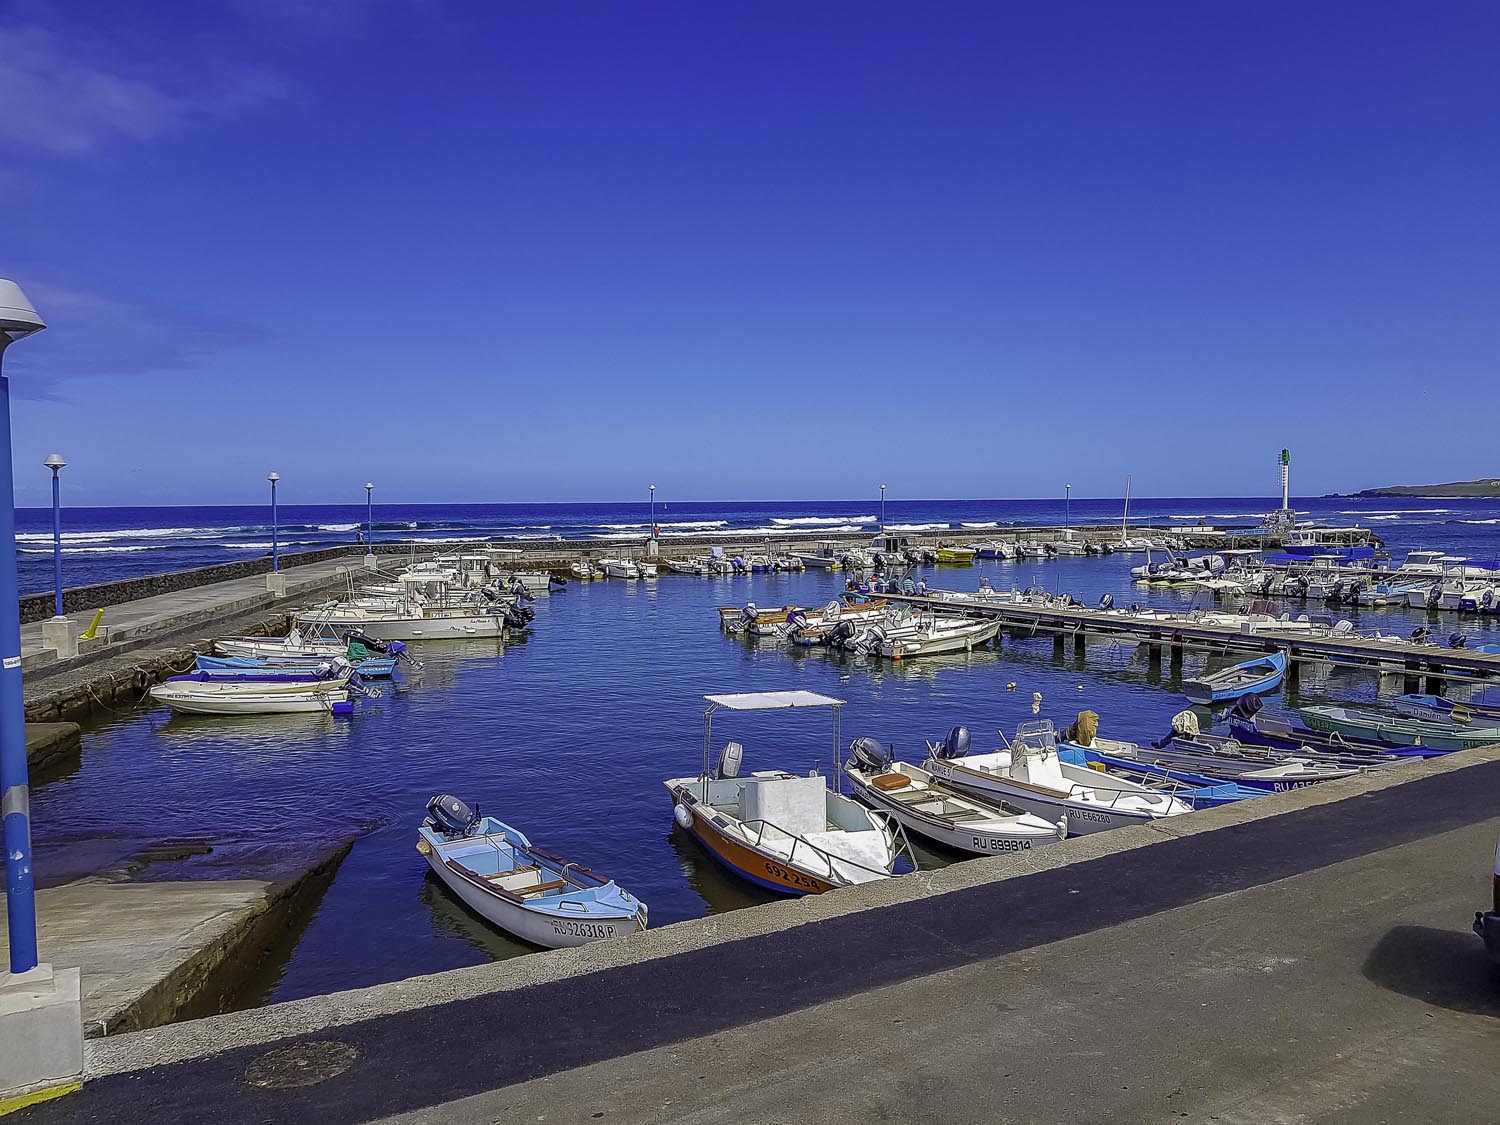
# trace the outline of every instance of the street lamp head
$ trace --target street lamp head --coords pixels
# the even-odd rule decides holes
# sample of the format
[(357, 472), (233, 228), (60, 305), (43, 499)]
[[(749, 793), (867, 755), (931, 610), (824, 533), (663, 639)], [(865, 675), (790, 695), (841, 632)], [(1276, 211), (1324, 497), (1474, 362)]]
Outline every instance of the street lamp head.
[(60, 454), (52, 453), (47, 456), (43, 461), (43, 465), (56, 473), (68, 464)]
[(17, 284), (9, 279), (0, 279), (0, 349), (10, 343), (44, 329), (46, 325)]
[(373, 490), (374, 486), (373, 482), (367, 482), (364, 486), (365, 490), (368, 492)]
[(649, 490), (654, 493), (656, 487), (654, 484), (655, 483), (647, 485)]
[(279, 474), (274, 471), (267, 474), (266, 479), (274, 485), (280, 478)]

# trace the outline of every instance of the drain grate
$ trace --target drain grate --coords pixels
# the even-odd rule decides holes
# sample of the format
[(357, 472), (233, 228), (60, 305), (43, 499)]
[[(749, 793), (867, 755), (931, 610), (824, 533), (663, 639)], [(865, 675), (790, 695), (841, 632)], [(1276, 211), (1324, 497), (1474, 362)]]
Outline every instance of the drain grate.
[(349, 1068), (358, 1059), (359, 1051), (353, 1045), (337, 1041), (326, 1040), (308, 1042), (273, 1050), (256, 1058), (246, 1067), (244, 1078), (248, 1085), (265, 1089), (285, 1089), (312, 1086), (337, 1076)]

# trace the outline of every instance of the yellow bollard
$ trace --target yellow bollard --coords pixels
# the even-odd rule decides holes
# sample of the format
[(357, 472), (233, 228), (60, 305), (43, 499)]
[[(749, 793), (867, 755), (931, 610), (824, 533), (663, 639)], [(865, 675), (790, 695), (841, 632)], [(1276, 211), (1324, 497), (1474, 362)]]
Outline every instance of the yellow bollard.
[(105, 611), (99, 608), (95, 613), (90, 625), (81, 635), (80, 639), (87, 640), (91, 640), (95, 638), (99, 626)]

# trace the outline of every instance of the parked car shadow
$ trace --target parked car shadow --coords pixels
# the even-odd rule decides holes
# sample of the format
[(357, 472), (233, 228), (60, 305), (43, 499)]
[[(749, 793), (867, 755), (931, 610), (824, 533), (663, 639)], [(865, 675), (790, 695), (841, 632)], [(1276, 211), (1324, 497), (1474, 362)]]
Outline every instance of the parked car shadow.
[(1469, 1014), (1500, 1016), (1500, 968), (1491, 963), (1481, 941), (1467, 929), (1439, 929), (1417, 926), (1401, 926), (1390, 929), (1370, 953), (1361, 971), (1370, 982), (1426, 1003)]

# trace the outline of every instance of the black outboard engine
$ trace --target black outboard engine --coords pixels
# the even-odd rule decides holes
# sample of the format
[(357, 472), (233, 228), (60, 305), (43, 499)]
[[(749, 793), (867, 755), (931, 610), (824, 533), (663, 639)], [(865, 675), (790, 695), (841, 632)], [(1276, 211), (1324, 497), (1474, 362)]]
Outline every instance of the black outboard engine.
[(388, 646), (386, 642), (367, 636), (362, 630), (352, 629), (344, 633), (343, 638), (346, 643), (358, 643), (370, 651), (383, 653), (387, 652)]
[(1461, 632), (1453, 632), (1448, 639), (1448, 647), (1452, 649), (1461, 649), (1467, 647), (1468, 640), (1467, 635)]
[(884, 772), (890, 761), (890, 757), (877, 740), (866, 737), (854, 739), (849, 748), (852, 760), (861, 767), (872, 772)]
[(951, 728), (944, 740), (934, 748), (934, 757), (945, 760), (960, 758), (966, 755), (970, 747), (970, 734), (967, 728), (962, 726)]
[(1430, 627), (1424, 626), (1418, 626), (1411, 631), (1410, 640), (1415, 644), (1421, 645), (1429, 643), (1431, 638), (1431, 631)]
[(1232, 709), (1232, 714), (1237, 717), (1245, 719), (1253, 718), (1264, 706), (1259, 696), (1253, 693), (1249, 693), (1241, 696), (1237, 699)]
[(428, 800), (426, 808), (429, 820), (434, 830), (446, 836), (457, 837), (470, 835), (478, 826), (480, 819), (478, 807), (472, 809), (464, 802), (450, 795), (437, 795)]
[(525, 629), (534, 617), (534, 611), (518, 605), (513, 605), (506, 608), (503, 615), (503, 619), (506, 624), (518, 630)]
[(1098, 606), (1099, 610), (1108, 610), (1114, 607), (1114, 600), (1111, 594), (1106, 593), (1099, 599)]
[(835, 647), (846, 647), (848, 642), (854, 635), (855, 627), (850, 621), (842, 620), (835, 625), (828, 637), (829, 645)]

